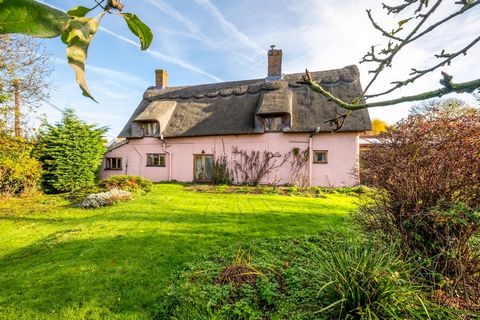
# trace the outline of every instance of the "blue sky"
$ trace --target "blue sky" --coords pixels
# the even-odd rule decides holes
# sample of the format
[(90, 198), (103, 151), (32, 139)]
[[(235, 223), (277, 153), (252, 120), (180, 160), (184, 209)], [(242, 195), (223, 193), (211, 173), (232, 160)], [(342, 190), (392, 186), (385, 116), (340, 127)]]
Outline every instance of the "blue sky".
[[(394, 27), (392, 17), (385, 17), (377, 0), (345, 0), (340, 2), (333, 0), (262, 0), (223, 1), (217, 0), (125, 0), (125, 12), (134, 12), (153, 29), (154, 40), (148, 52), (139, 51), (136, 38), (131, 35), (122, 18), (110, 14), (102, 20), (102, 27), (95, 37), (90, 47), (87, 63), (87, 81), (94, 97), (99, 101), (98, 105), (83, 97), (74, 80), (74, 73), (66, 63), (65, 47), (58, 38), (44, 41), (48, 51), (52, 52), (55, 58), (55, 69), (50, 101), (60, 108), (73, 107), (82, 119), (110, 127), (109, 138), (116, 136), (137, 106), (146, 88), (154, 83), (154, 70), (161, 68), (169, 70), (169, 86), (186, 85), (266, 77), (267, 51), (272, 43), (284, 51), (283, 68), (285, 73), (302, 72), (306, 67), (313, 71), (337, 68), (357, 63), (371, 45), (379, 45), (385, 42), (370, 25), (364, 9), (371, 8), (382, 24)], [(453, 50), (462, 48), (468, 40), (480, 35), (480, 9), (476, 8), (418, 44), (408, 47), (391, 70), (382, 77), (372, 92), (386, 88), (389, 82), (400, 79), (412, 67), (427, 67), (433, 63), (431, 57), (442, 49)], [(480, 49), (476, 45), (463, 60), (444, 69), (455, 76), (454, 80), (461, 81), (476, 79), (480, 74), (478, 60)], [(391, 123), (406, 115), (410, 104), (370, 110), (371, 116), (383, 119)], [(396, 96), (416, 93), (420, 90), (437, 88), (440, 76), (437, 72), (418, 83), (415, 87), (402, 89)], [(77, 5), (91, 6), (94, 0), (43, 0), (44, 3), (66, 10)], [(61, 117), (60, 113), (46, 104), (38, 111), (45, 114), (50, 121), (56, 121)], [(363, 85), (369, 80), (368, 65), (360, 65)], [(438, 18), (447, 12), (452, 5), (450, 0), (439, 12)]]

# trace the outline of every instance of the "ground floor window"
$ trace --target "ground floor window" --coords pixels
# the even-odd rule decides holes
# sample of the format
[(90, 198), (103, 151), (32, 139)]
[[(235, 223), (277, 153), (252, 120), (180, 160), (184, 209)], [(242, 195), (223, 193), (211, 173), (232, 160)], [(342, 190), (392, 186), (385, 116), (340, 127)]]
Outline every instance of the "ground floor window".
[(314, 154), (313, 162), (316, 163), (324, 163), (322, 164), (328, 163), (328, 151), (324, 150), (318, 150), (313, 152)]
[(194, 155), (194, 180), (198, 182), (209, 182), (212, 180), (213, 164), (213, 155), (201, 154), (197, 154), (199, 155)]
[(147, 166), (161, 167), (165, 167), (165, 154), (147, 154)]
[(105, 169), (108, 170), (122, 170), (122, 158), (118, 157), (110, 157), (105, 159)]

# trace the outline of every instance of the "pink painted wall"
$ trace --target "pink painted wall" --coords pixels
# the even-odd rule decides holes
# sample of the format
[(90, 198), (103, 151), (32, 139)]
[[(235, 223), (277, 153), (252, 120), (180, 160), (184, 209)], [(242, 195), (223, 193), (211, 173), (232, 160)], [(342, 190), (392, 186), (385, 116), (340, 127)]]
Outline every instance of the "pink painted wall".
[[(171, 160), (166, 153), (166, 167), (146, 167), (146, 153), (165, 153), (161, 140), (154, 138), (131, 139), (129, 143), (107, 153), (105, 157), (122, 157), (122, 170), (106, 170), (102, 169), (101, 174), (102, 178), (117, 174), (141, 175), (156, 182), (168, 180), (170, 168), (171, 172), (171, 179), (190, 183), (193, 179), (193, 155), (203, 153), (221, 155), (226, 154), (228, 158), (232, 159), (231, 151), (233, 146), (238, 146), (239, 149), (278, 152), (285, 154), (296, 148), (303, 150), (307, 149), (309, 145), (309, 135), (297, 133), (267, 133), (255, 135), (221, 136), (177, 138), (166, 139), (166, 149), (171, 155)], [(351, 173), (357, 162), (359, 150), (358, 133), (321, 133), (314, 136), (312, 140), (313, 150), (328, 150), (328, 164), (311, 163), (312, 179), (312, 186), (354, 186), (357, 182)], [(289, 183), (291, 179), (291, 165), (289, 161), (268, 176), (263, 183), (276, 182), (282, 184)], [(306, 175), (308, 175), (308, 168), (306, 168)]]

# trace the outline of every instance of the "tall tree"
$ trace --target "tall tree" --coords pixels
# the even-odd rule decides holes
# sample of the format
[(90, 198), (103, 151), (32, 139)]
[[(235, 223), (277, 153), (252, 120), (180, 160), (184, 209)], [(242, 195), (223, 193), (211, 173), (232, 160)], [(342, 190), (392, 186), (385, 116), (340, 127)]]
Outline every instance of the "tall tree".
[(101, 164), (103, 156), (106, 151), (104, 136), (108, 128), (85, 123), (77, 117), (72, 109), (67, 109), (64, 114), (62, 121), (53, 125), (46, 123), (40, 129), (36, 153), (42, 164), (43, 170), (42, 184), (45, 192), (69, 192), (94, 186), (97, 178), (97, 174)]
[(53, 66), (50, 54), (47, 53), (43, 45), (31, 37), (19, 36), (0, 35), (0, 98), (0, 107), (5, 120), (12, 128), (17, 138), (21, 136), (22, 123), (26, 123), (22, 119), (22, 115), (25, 115), (33, 109), (37, 108), (42, 102), (48, 98), (49, 92), (50, 76)]

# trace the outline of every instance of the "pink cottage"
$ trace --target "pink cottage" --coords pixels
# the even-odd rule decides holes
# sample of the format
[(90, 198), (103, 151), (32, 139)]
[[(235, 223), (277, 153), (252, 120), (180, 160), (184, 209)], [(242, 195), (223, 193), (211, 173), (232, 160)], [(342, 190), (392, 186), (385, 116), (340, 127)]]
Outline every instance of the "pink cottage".
[[(261, 182), (281, 184), (296, 183), (313, 186), (352, 186), (358, 182), (352, 173), (358, 161), (359, 149), (359, 134), (372, 129), (368, 110), (355, 111), (348, 117), (341, 130), (335, 133), (325, 120), (334, 118), (337, 113), (344, 111), (305, 85), (299, 84), (302, 74), (282, 74), (282, 51), (273, 47), (268, 53), (268, 77), (261, 79), (178, 87), (167, 87), (168, 76), (165, 70), (156, 70), (156, 86), (147, 89), (141, 102), (120, 134), (121, 141), (112, 145), (106, 153), (101, 173), (103, 178), (117, 174), (139, 175), (155, 181), (209, 182), (212, 178), (212, 167), (215, 158), (226, 156), (228, 164), (233, 169), (234, 164), (240, 162), (238, 153), (231, 152), (236, 149), (250, 153), (258, 151), (261, 159), (266, 151), (280, 156), (272, 160), (275, 168), (263, 177)], [(352, 101), (362, 93), (357, 66), (348, 66), (343, 69), (313, 72), (312, 76), (335, 95), (347, 101)], [(306, 160), (299, 170), (294, 154), (303, 153)], [(291, 155), (284, 163), (283, 160), (287, 155)], [(234, 175), (239, 183), (239, 176)]]

